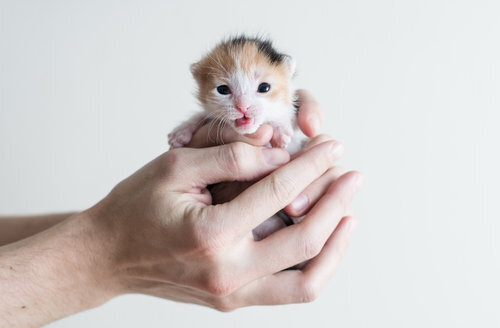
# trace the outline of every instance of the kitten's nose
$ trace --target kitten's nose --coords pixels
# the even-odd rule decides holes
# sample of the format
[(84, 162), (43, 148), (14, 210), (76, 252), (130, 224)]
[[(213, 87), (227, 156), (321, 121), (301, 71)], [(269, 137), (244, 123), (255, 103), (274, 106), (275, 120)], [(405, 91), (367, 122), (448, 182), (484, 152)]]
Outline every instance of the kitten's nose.
[(249, 106), (242, 106), (238, 104), (235, 106), (238, 111), (244, 114), (246, 114), (247, 110), (248, 112)]
[(240, 95), (236, 97), (234, 104), (235, 108), (240, 112), (244, 114), (247, 112), (250, 107), (250, 99), (245, 95)]

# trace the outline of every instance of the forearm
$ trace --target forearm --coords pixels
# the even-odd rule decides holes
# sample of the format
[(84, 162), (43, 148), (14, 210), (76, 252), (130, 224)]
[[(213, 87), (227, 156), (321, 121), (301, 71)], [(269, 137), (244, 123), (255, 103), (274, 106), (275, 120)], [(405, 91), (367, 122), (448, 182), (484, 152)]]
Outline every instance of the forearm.
[(59, 213), (57, 214), (52, 214), (33, 216), (22, 216), (0, 217), (0, 246), (8, 244), (26, 238), (49, 228), (69, 217), (75, 213)]
[(100, 305), (115, 295), (116, 291), (111, 280), (110, 266), (103, 262), (108, 258), (105, 254), (105, 238), (101, 238), (101, 234), (85, 215), (77, 214), (52, 228), (16, 243), (0, 247), (0, 306), (0, 327), (36, 327), (69, 315)]

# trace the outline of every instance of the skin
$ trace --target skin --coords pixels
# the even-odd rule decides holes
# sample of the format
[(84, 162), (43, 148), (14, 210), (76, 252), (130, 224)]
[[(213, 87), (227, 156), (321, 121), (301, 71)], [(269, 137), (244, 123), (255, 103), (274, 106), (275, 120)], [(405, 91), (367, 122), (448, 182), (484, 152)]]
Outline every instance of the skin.
[[(281, 304), (311, 301), (315, 299), (335, 270), (347, 247), (349, 238), (356, 225), (354, 218), (347, 215), (349, 203), (363, 182), (362, 174), (352, 171), (341, 175), (318, 197), (321, 188), (311, 188), (327, 174), (341, 154), (342, 146), (337, 142), (320, 138), (292, 160), (283, 149), (268, 149), (242, 142), (200, 149), (184, 148), (171, 150), (155, 159), (116, 186), (109, 195), (90, 209), (48, 222), (62, 221), (52, 227), (25, 239), (0, 247), (0, 327), (36, 327), (75, 313), (98, 306), (118, 295), (129, 293), (142, 293), (212, 307), (222, 311), (229, 311), (240, 307), (261, 304)], [(250, 230), (309, 189), (310, 207), (303, 222), (281, 230), (258, 243), (253, 240)], [(230, 202), (214, 206), (206, 187), (212, 183), (232, 181), (258, 181)], [(313, 259), (301, 270), (282, 270), (309, 259)]]

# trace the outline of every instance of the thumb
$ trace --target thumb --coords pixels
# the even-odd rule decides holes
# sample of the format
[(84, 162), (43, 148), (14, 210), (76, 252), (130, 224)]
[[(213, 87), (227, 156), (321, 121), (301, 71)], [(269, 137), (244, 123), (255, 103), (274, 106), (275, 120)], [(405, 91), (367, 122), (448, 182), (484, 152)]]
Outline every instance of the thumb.
[(169, 170), (173, 179), (172, 183), (176, 184), (180, 187), (190, 188), (194, 186), (203, 186), (225, 181), (250, 181), (255, 180), (269, 173), (290, 160), (290, 156), (286, 150), (277, 148), (256, 147), (242, 142), (237, 142), (220, 146), (199, 149), (191, 148), (178, 148), (170, 151), (165, 154), (171, 157)]
[(274, 131), (270, 125), (264, 124), (255, 132), (252, 134), (243, 135), (238, 133), (232, 128), (226, 125), (220, 128), (214, 128), (212, 123), (209, 123), (197, 130), (193, 136), (191, 142), (186, 146), (194, 148), (201, 148), (236, 142), (243, 142), (257, 146), (263, 146), (269, 142)]

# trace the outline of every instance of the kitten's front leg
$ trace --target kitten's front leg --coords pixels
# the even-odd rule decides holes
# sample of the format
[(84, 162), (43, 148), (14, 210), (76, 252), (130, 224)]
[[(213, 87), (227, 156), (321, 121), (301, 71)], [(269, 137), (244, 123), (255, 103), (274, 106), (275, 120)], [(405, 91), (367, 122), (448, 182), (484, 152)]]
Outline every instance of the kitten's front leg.
[(170, 133), (168, 135), (168, 142), (171, 148), (177, 148), (182, 147), (188, 144), (191, 140), (193, 135), (206, 121), (206, 115), (203, 113), (199, 113), (192, 116), (188, 121), (184, 122)]
[(292, 139), (293, 134), (294, 132), (293, 128), (291, 124), (280, 124), (274, 123), (272, 124), (273, 128), (273, 136), (270, 142), (272, 147), (285, 148), (286, 148)]

